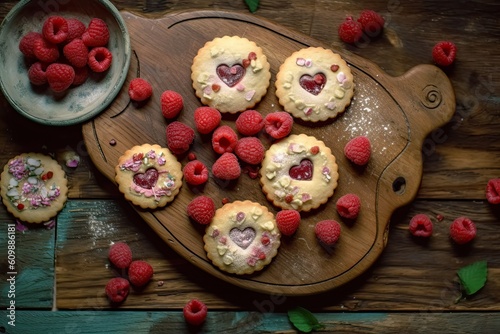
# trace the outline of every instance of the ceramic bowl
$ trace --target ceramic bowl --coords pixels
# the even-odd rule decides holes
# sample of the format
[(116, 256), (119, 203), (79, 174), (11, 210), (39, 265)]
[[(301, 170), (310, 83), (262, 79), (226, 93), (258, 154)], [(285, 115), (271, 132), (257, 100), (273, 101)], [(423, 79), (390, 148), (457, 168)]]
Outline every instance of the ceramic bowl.
[[(47, 125), (62, 126), (77, 124), (89, 120), (104, 110), (114, 99), (124, 84), (129, 69), (131, 52), (129, 35), (124, 21), (116, 7), (106, 0), (76, 0), (54, 1), (22, 0), (7, 15), (0, 26), (0, 86), (7, 100), (19, 113), (36, 122)], [(41, 32), (42, 25), (46, 18), (53, 15), (58, 15), (67, 18), (73, 17), (80, 19), (86, 26), (94, 16), (103, 20), (107, 23), (110, 33), (110, 38), (107, 46), (113, 56), (112, 65), (107, 71), (99, 74), (92, 73), (84, 84), (70, 88), (62, 94), (54, 94), (48, 86), (35, 86), (30, 83), (27, 73), (30, 65), (19, 50), (19, 42), (24, 35), (31, 31)]]

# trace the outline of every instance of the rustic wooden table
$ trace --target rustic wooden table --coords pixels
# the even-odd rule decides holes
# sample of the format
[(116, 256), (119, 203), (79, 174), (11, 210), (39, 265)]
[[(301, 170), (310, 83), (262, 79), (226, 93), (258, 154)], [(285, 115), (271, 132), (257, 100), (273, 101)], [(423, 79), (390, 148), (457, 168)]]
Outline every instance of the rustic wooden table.
[[(446, 1), (262, 1), (255, 15), (309, 36), (336, 49), (369, 59), (391, 76), (400, 76), (416, 65), (432, 63), (431, 48), (438, 40), (454, 41), (459, 49), (455, 66), (445, 70), (456, 93), (456, 111), (448, 123), (432, 132), (425, 140), (422, 150), (424, 160), (422, 181), (416, 198), (412, 203), (395, 211), (391, 218), (388, 243), (380, 258), (366, 272), (339, 288), (310, 296), (290, 296), (252, 292), (216, 279), (174, 252), (125, 201), (114, 185), (97, 170), (86, 149), (80, 125), (65, 127), (49, 127), (37, 124), (19, 115), (2, 96), (0, 100), (0, 165), (4, 165), (11, 157), (24, 152), (35, 151), (51, 154), (64, 166), (66, 153), (73, 152), (82, 157), (78, 168), (65, 168), (70, 186), (68, 203), (59, 215), (55, 226), (19, 226), (15, 235), (17, 272), (14, 285), (8, 279), (8, 224), (16, 224), (15, 219), (0, 205), (0, 217), (4, 230), (0, 235), (0, 333), (106, 333), (110, 332), (159, 333), (196, 332), (185, 324), (181, 310), (189, 299), (198, 298), (206, 303), (209, 309), (208, 319), (198, 332), (213, 333), (292, 333), (297, 331), (289, 321), (286, 312), (297, 305), (310, 310), (324, 326), (322, 332), (398, 332), (495, 333), (500, 329), (500, 234), (499, 229), (500, 207), (491, 205), (484, 199), (487, 180), (500, 177), (499, 73), (500, 57), (497, 51), (500, 5), (492, 0), (462, 2)], [(127, 241), (137, 255), (154, 265), (155, 277), (143, 291), (133, 290), (125, 303), (116, 309), (110, 307), (104, 293), (104, 285), (114, 274), (107, 264), (107, 251), (110, 241)], [(150, 18), (158, 18), (174, 11), (198, 9), (226, 10), (250, 14), (243, 1), (113, 1), (117, 8)], [(363, 9), (374, 9), (386, 18), (386, 26), (383, 36), (358, 46), (346, 45), (338, 39), (337, 28), (346, 15), (355, 15)], [(482, 259), (488, 262), (488, 279), (484, 289), (462, 300), (457, 274), (458, 269)], [(469, 247), (457, 248), (448, 240), (448, 230), (453, 218), (467, 216), (477, 223), (477, 238)], [(408, 232), (408, 222), (416, 213), (425, 213), (433, 219), (435, 232), (427, 243), (415, 241)], [(16, 2), (6, 0), (0, 4), (0, 20), (4, 18)], [(8, 310), (11, 301), (15, 301), (15, 311)], [(58, 0), (45, 3), (58, 7)]]

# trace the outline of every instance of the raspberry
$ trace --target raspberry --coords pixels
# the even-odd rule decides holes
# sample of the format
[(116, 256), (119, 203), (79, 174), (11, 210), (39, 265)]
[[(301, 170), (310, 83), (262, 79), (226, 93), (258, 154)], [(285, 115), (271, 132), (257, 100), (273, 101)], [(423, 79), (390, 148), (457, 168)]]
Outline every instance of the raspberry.
[(432, 56), (435, 63), (440, 66), (447, 66), (451, 65), (454, 61), (456, 56), (457, 49), (454, 43), (447, 41), (441, 41), (434, 46), (432, 50)]
[(108, 43), (109, 39), (109, 32), (107, 24), (102, 20), (98, 18), (93, 18), (90, 22), (86, 31), (82, 35), (82, 39), (85, 44), (89, 47), (95, 47), (104, 46)]
[(384, 18), (376, 12), (372, 10), (363, 10), (360, 15), (357, 21), (362, 25), (363, 30), (367, 35), (371, 37), (375, 37), (379, 35), (383, 29), (385, 22)]
[(38, 38), (33, 40), (33, 52), (36, 58), (41, 61), (47, 63), (53, 63), (58, 59), (60, 54), (57, 45), (49, 42), (43, 38)]
[(153, 90), (151, 84), (146, 80), (142, 78), (136, 78), (132, 79), (129, 85), (128, 92), (130, 99), (137, 102), (143, 101), (151, 97)]
[(367, 164), (370, 158), (371, 152), (371, 145), (370, 141), (367, 137), (363, 136), (359, 136), (352, 139), (345, 145), (344, 149), (344, 153), (347, 158), (348, 159), (355, 164), (362, 166)]
[(276, 215), (276, 220), (277, 226), (280, 231), (283, 235), (290, 236), (295, 233), (299, 226), (301, 217), (299, 212), (295, 210), (285, 210), (279, 211)]
[(470, 219), (466, 217), (459, 217), (453, 221), (453, 222), (450, 226), (450, 236), (454, 242), (460, 245), (465, 244), (469, 242), (475, 238), (476, 234), (476, 227), (474, 223)]
[(79, 19), (73, 18), (68, 18), (66, 19), (68, 26), (68, 33), (66, 41), (69, 42), (77, 38), (81, 38), (83, 33), (85, 32), (86, 28), (85, 24), (80, 21)]
[(132, 252), (130, 248), (126, 243), (122, 242), (117, 242), (110, 246), (108, 254), (108, 258), (113, 265), (119, 269), (123, 269), (128, 268), (132, 261)]
[(30, 67), (28, 71), (28, 77), (31, 83), (38, 86), (43, 85), (47, 83), (46, 68), (41, 62), (34, 62)]
[(113, 56), (111, 52), (107, 48), (103, 47), (96, 47), (89, 51), (88, 58), (88, 66), (93, 72), (100, 73), (108, 70), (111, 65)]
[(360, 199), (357, 195), (351, 193), (343, 196), (339, 198), (336, 204), (336, 209), (340, 216), (349, 219), (356, 219), (359, 213), (361, 204)]
[(219, 154), (222, 154), (226, 152), (233, 152), (235, 146), (236, 146), (238, 139), (237, 135), (231, 127), (227, 125), (222, 125), (215, 130), (212, 136), (212, 146), (215, 152)]
[(198, 223), (204, 225), (206, 225), (210, 223), (215, 214), (215, 204), (213, 200), (209, 197), (204, 195), (201, 195), (191, 200), (187, 207), (187, 212), (188, 216)]
[(19, 43), (19, 49), (24, 56), (28, 58), (36, 58), (36, 57), (33, 50), (34, 46), (34, 41), (37, 39), (41, 39), (43, 38), (41, 34), (36, 32), (28, 32), (28, 33), (24, 35), (21, 39)]
[(75, 77), (72, 85), (75, 86), (77, 86), (83, 84), (87, 79), (89, 75), (88, 74), (89, 71), (87, 66), (83, 66), (85, 67), (75, 68), (74, 67), (75, 73)]
[(127, 297), (129, 292), (130, 286), (129, 281), (120, 277), (116, 277), (109, 280), (105, 287), (106, 294), (112, 303), (120, 303), (124, 301)]
[(361, 23), (356, 21), (350, 16), (341, 23), (339, 27), (338, 32), (340, 38), (343, 42), (353, 44), (359, 41), (362, 36), (363, 32), (363, 28)]
[(208, 310), (206, 305), (198, 299), (192, 299), (184, 306), (183, 311), (183, 315), (187, 323), (193, 326), (198, 326), (202, 324), (206, 319)]
[(245, 162), (249, 164), (255, 165), (261, 163), (264, 158), (265, 150), (264, 146), (260, 140), (256, 137), (246, 137), (239, 139), (234, 149), (234, 151), (238, 158)]
[(201, 161), (197, 160), (190, 161), (184, 166), (183, 171), (184, 178), (188, 184), (197, 186), (205, 183), (208, 181), (209, 173), (208, 169)]
[(500, 204), (500, 178), (496, 178), (498, 179), (490, 179), (487, 184), (486, 189), (486, 197), (489, 203), (494, 204)]
[(64, 64), (57, 63), (53, 63), (48, 66), (46, 70), (46, 76), (50, 87), (54, 92), (59, 93), (64, 91), (71, 86), (74, 80), (75, 75), (75, 71), (71, 66)]
[(294, 123), (293, 118), (289, 113), (281, 111), (276, 111), (278, 112), (273, 112), (266, 115), (264, 120), (264, 124), (265, 130), (269, 135), (275, 139), (279, 139), (285, 137), (291, 132), (293, 124)]
[(165, 90), (161, 95), (160, 101), (161, 103), (161, 108), (163, 116), (168, 119), (175, 118), (179, 114), (183, 107), (183, 100), (182, 96), (178, 93), (174, 91), (170, 90)]
[(221, 119), (221, 113), (217, 109), (209, 107), (203, 106), (195, 109), (194, 114), (194, 118), (197, 130), (202, 134), (208, 134), (218, 127), (220, 123)]
[(128, 275), (130, 283), (137, 287), (141, 287), (147, 284), (151, 279), (153, 275), (154, 271), (152, 266), (148, 262), (140, 260), (134, 260), (130, 265), (128, 269)]
[(68, 24), (65, 18), (58, 16), (49, 16), (45, 21), (42, 27), (42, 34), (45, 39), (49, 42), (54, 44), (58, 44), (66, 41), (68, 34)]
[(239, 115), (235, 122), (237, 131), (245, 136), (251, 136), (255, 135), (263, 129), (264, 125), (264, 120), (262, 116), (258, 111), (254, 110), (246, 110)]
[(190, 146), (194, 140), (195, 136), (194, 130), (185, 124), (178, 121), (174, 121), (166, 127), (166, 135), (168, 148), (176, 155), (184, 153), (189, 150)]
[(212, 167), (212, 174), (216, 177), (222, 180), (230, 180), (237, 179), (241, 174), (241, 169), (236, 156), (232, 153), (223, 153), (215, 162)]
[(73, 39), (72, 41), (66, 44), (63, 48), (63, 53), (66, 58), (71, 65), (78, 68), (86, 66), (88, 61), (88, 55), (89, 53), (87, 48), (81, 39)]
[(422, 237), (426, 238), (431, 236), (433, 231), (433, 226), (432, 222), (428, 216), (424, 214), (417, 214), (410, 220), (409, 225), (409, 230), (412, 235), (418, 237)]
[(315, 233), (319, 241), (324, 244), (328, 246), (333, 246), (337, 242), (339, 238), (341, 233), (341, 229), (340, 225), (337, 221), (333, 220), (322, 220), (315, 225)]

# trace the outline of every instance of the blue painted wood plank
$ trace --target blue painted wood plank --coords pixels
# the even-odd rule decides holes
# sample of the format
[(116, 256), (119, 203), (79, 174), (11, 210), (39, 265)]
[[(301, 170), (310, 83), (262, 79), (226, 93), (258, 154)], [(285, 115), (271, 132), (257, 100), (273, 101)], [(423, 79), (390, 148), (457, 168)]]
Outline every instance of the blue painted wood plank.
[[(250, 333), (254, 334), (263, 333), (299, 333), (289, 320), (286, 313), (235, 312), (229, 311), (210, 311), (204, 324), (196, 328), (187, 325), (181, 311), (106, 311), (100, 310), (78, 311), (16, 311), (14, 320), (9, 319), (7, 312), (2, 310), (0, 314), (0, 333), (19, 334), (62, 333), (81, 334), (127, 333), (163, 333), (208, 333), (241, 334)], [(392, 333), (496, 333), (500, 325), (500, 315), (494, 312), (488, 313), (479, 312), (475, 313), (431, 313), (425, 312), (403, 313), (385, 313), (381, 312), (369, 313), (348, 313), (335, 312), (331, 313), (314, 313), (318, 320), (324, 327), (314, 333), (371, 333), (375, 332)]]
[(24, 225), (28, 228), (22, 232), (16, 224), (16, 220), (2, 208), (0, 214), (0, 262), (0, 307), (4, 308), (14, 303), (17, 308), (51, 309), (53, 305), (54, 271), (54, 261), (55, 229), (49, 228), (43, 224)]

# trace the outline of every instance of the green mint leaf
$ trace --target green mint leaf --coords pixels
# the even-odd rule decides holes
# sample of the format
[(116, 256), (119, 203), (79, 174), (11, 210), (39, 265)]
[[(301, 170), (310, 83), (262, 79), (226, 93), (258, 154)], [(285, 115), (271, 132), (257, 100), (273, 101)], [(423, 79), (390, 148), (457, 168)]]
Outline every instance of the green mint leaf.
[(250, 12), (254, 13), (258, 9), (259, 5), (259, 0), (245, 0), (245, 2), (248, 7), (250, 11)]
[(466, 295), (471, 295), (475, 293), (481, 289), (485, 285), (487, 278), (487, 261), (478, 261), (462, 268), (457, 271), (462, 287)]
[(288, 311), (288, 318), (296, 328), (302, 332), (308, 333), (314, 330), (322, 329), (325, 325), (320, 324), (315, 316), (311, 312), (304, 308), (300, 307), (297, 307)]

